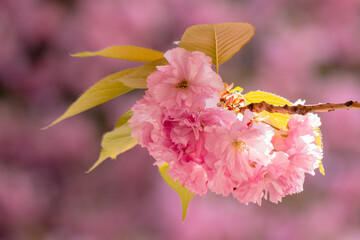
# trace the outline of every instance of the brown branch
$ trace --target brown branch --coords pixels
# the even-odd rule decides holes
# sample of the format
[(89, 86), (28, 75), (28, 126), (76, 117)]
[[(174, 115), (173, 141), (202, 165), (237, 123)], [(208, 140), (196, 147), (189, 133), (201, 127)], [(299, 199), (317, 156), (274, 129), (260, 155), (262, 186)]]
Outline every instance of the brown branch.
[(283, 106), (273, 105), (263, 101), (259, 103), (252, 103), (245, 106), (238, 106), (233, 108), (234, 111), (244, 113), (245, 110), (248, 109), (253, 112), (259, 113), (265, 110), (271, 113), (295, 114), (304, 115), (311, 112), (330, 112), (335, 110), (344, 109), (360, 109), (360, 103), (356, 101), (348, 101), (344, 103), (340, 103), (336, 104), (331, 103), (311, 105), (291, 105), (293, 106), (285, 105)]

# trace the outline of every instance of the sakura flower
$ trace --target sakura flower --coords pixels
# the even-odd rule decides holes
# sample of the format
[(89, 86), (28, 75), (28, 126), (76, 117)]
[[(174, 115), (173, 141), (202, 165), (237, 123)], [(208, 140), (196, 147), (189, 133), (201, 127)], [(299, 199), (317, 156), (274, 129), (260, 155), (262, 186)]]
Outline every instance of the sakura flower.
[(314, 114), (308, 114), (304, 116), (298, 115), (292, 115), (289, 120), (288, 125), (289, 131), (277, 131), (272, 139), (275, 151), (272, 155), (270, 164), (262, 167), (246, 181), (240, 182), (233, 194), (235, 198), (244, 203), (255, 202), (260, 205), (263, 197), (267, 199), (268, 195), (271, 202), (277, 203), (285, 196), (303, 191), (303, 184), (306, 173), (314, 174), (314, 169), (317, 168), (319, 160), (322, 158), (322, 149), (316, 143), (315, 139), (318, 134), (316, 129), (320, 124), (319, 118)]
[(233, 190), (237, 183), (232, 178), (232, 176), (229, 169), (226, 164), (217, 157), (213, 152), (209, 151), (209, 154), (205, 157), (205, 161), (208, 167), (207, 169), (208, 179), (209, 177), (208, 186), (209, 189), (217, 194), (220, 194), (224, 196), (228, 196)]
[(271, 161), (267, 166), (260, 166), (257, 172), (246, 181), (239, 183), (234, 189), (232, 193), (235, 198), (240, 202), (247, 204), (251, 202), (261, 205), (262, 200), (263, 196), (266, 200), (269, 194), (270, 201), (277, 203), (285, 195), (284, 189), (286, 186), (283, 182), (279, 181), (279, 177), (286, 173), (289, 165), (290, 161), (287, 154), (283, 152), (276, 152), (272, 154)]
[(132, 128), (132, 137), (136, 137), (140, 145), (144, 147), (148, 147), (148, 146), (155, 141), (156, 131), (159, 131), (159, 125), (161, 121), (163, 113), (161, 109), (151, 95), (145, 93), (145, 96), (141, 99), (136, 102), (132, 109), (133, 113), (133, 117), (127, 122)]
[(309, 113), (304, 116), (298, 115), (292, 115), (288, 122), (288, 126), (289, 130), (285, 133), (280, 132), (275, 135), (273, 139), (274, 148), (278, 151), (286, 152), (291, 160), (291, 164), (303, 170), (303, 171), (314, 175), (314, 169), (317, 168), (319, 161), (322, 157), (322, 151), (321, 147), (316, 144), (316, 139), (319, 134), (316, 130), (321, 124), (319, 117), (315, 114)]
[(176, 179), (187, 187), (190, 191), (202, 196), (206, 195), (207, 189), (207, 184), (208, 178), (206, 172), (201, 165), (191, 161), (178, 161), (177, 163), (173, 162), (169, 165), (169, 169), (168, 174), (175, 179)]
[[(195, 115), (194, 120), (198, 123), (197, 128), (191, 128), (197, 137), (194, 143), (189, 145), (184, 152), (187, 155), (182, 155), (181, 160), (169, 163), (170, 169), (168, 174), (181, 182), (186, 186), (189, 186), (189, 190), (193, 190), (197, 193), (201, 195), (205, 194), (209, 184), (208, 179), (210, 174), (214, 172), (217, 174), (221, 172), (205, 158), (211, 153), (204, 148), (207, 131), (213, 127), (218, 127), (230, 125), (234, 122), (237, 121), (236, 116), (233, 112), (217, 107), (204, 110)], [(202, 182), (202, 191), (198, 188), (193, 188), (199, 185)], [(171, 138), (176, 142), (177, 137)], [(190, 166), (192, 167), (190, 172)], [(182, 171), (178, 170), (182, 169)]]
[(237, 121), (235, 113), (218, 107), (205, 109), (196, 113), (192, 113), (187, 110), (178, 113), (156, 106), (156, 100), (147, 92), (143, 99), (139, 100), (132, 109), (134, 113), (133, 117), (129, 120), (129, 124), (132, 128), (132, 136), (137, 137), (140, 144), (148, 149), (150, 154), (155, 158), (155, 165), (159, 166), (165, 163), (169, 163), (169, 169), (168, 174), (173, 178), (178, 180), (190, 190), (200, 195), (204, 195), (207, 191), (208, 173), (213, 166), (207, 164), (204, 157), (209, 153), (204, 147), (205, 143), (205, 132), (214, 127), (220, 127), (230, 125)]
[(205, 195), (207, 190), (208, 177), (208, 173), (212, 166), (208, 165), (204, 157), (210, 153), (204, 148), (206, 132), (205, 129), (209, 129), (216, 126), (220, 127), (233, 122), (237, 121), (236, 116), (233, 112), (227, 111), (221, 108), (209, 108), (195, 114), (193, 113), (185, 112), (179, 115), (166, 115), (162, 122), (163, 127), (162, 130), (166, 140), (161, 142), (155, 143), (149, 148), (150, 153), (155, 157), (157, 163), (167, 162), (169, 166), (168, 174), (175, 179), (180, 181), (183, 184), (191, 191), (201, 195)]
[(270, 126), (263, 123), (259, 123), (250, 121), (256, 116), (254, 114), (247, 110), (242, 121), (237, 121), (229, 127), (214, 128), (214, 132), (207, 137), (205, 146), (208, 151), (213, 151), (220, 161), (224, 161), (224, 163), (228, 168), (233, 179), (239, 181), (244, 181), (254, 174), (256, 164), (267, 165), (270, 161), (270, 152), (274, 149), (271, 143), (271, 139), (273, 135), (273, 131)]
[(139, 100), (132, 109), (134, 113), (132, 117), (128, 122), (132, 130), (132, 136), (137, 137), (140, 144), (148, 150), (155, 160), (154, 165), (160, 166), (167, 162), (169, 169), (167, 174), (185, 186), (188, 190), (199, 195), (205, 195), (208, 189), (218, 194), (227, 196), (231, 193), (238, 201), (246, 204), (251, 203), (256, 203), (260, 205), (263, 198), (276, 203), (282, 200), (284, 196), (302, 191), (305, 173), (314, 174), (314, 170), (322, 157), (322, 149), (315, 143), (318, 136), (317, 128), (321, 125), (319, 118), (313, 114), (308, 114), (304, 116), (292, 115), (288, 122), (288, 130), (278, 130), (265, 123), (250, 110), (245, 110), (244, 115), (235, 113), (218, 105), (220, 98), (219, 94), (223, 87), (221, 79), (211, 68), (211, 59), (200, 52), (189, 52), (181, 48), (177, 48), (164, 53), (170, 65), (157, 67), (157, 70), (148, 77), (148, 89), (143, 99)]
[(212, 70), (211, 65), (212, 59), (201, 52), (190, 52), (182, 48), (176, 48), (166, 52), (164, 56), (168, 61), (170, 65), (162, 66), (158, 66), (156, 71), (148, 77), (148, 83), (149, 93), (155, 98), (159, 105), (171, 109), (182, 110), (185, 108), (197, 111), (206, 107), (215, 107), (218, 100), (218, 94), (223, 88), (223, 83), (219, 75)]
[(226, 110), (223, 108), (217, 107), (213, 107), (215, 108), (208, 108), (202, 111), (201, 110), (201, 114), (199, 114), (199, 120), (205, 131), (211, 131), (211, 127), (218, 126), (218, 127), (223, 126), (229, 126), (236, 122), (238, 120), (235, 113), (231, 111)]

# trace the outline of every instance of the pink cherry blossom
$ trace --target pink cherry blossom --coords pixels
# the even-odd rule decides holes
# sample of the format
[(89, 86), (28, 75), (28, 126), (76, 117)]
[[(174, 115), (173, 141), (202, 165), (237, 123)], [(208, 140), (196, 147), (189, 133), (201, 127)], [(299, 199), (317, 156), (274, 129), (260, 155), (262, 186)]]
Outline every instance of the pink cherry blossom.
[(228, 196), (232, 191), (234, 187), (237, 183), (232, 179), (230, 171), (228, 167), (211, 151), (209, 151), (209, 155), (205, 156), (205, 161), (208, 167), (207, 171), (209, 180), (208, 184), (208, 188), (212, 191), (216, 193), (224, 196)]
[(263, 196), (266, 200), (268, 196), (270, 201), (276, 203), (281, 201), (283, 196), (300, 192), (303, 190), (303, 184), (306, 173), (314, 174), (314, 171), (318, 166), (319, 161), (322, 157), (322, 151), (321, 147), (316, 145), (315, 138), (318, 134), (315, 129), (320, 126), (320, 121), (316, 114), (308, 114), (304, 116), (298, 115), (292, 115), (289, 120), (288, 125), (289, 131), (275, 131), (276, 133), (272, 139), (275, 151), (272, 155), (270, 164), (262, 167), (254, 175), (250, 177), (248, 181), (241, 182), (233, 193), (235, 198), (244, 203), (255, 202), (260, 205)]
[[(192, 113), (184, 112), (180, 115), (170, 114), (165, 109), (162, 113), (162, 115), (150, 114), (158, 112), (156, 108), (149, 101), (149, 95), (144, 96), (146, 97), (137, 102), (133, 108), (134, 114), (129, 123), (133, 128), (132, 133), (133, 137), (138, 137), (139, 143), (148, 148), (149, 152), (155, 159), (155, 165), (159, 166), (166, 162), (169, 164), (169, 169), (168, 174), (175, 179), (178, 180), (192, 191), (200, 195), (204, 195), (207, 190), (207, 173), (210, 167), (205, 163), (204, 158), (208, 153), (204, 146), (204, 140), (206, 129), (216, 126), (223, 126), (235, 122), (237, 119), (234, 113), (221, 108), (209, 108), (197, 113)], [(148, 105), (149, 114), (143, 111)]]
[(190, 52), (182, 48), (176, 48), (166, 52), (164, 56), (168, 60), (169, 65), (156, 67), (158, 70), (151, 74), (148, 78), (148, 86), (150, 94), (156, 99), (160, 106), (164, 106), (167, 108), (181, 110), (185, 108), (197, 111), (206, 107), (215, 107), (213, 99), (218, 100), (218, 94), (223, 88), (223, 83), (219, 75), (215, 73), (211, 67), (212, 59), (201, 52)]
[(288, 155), (282, 152), (277, 152), (272, 155), (271, 163), (266, 166), (261, 166), (258, 170), (254, 175), (250, 177), (248, 181), (241, 182), (232, 193), (235, 198), (240, 202), (247, 204), (251, 202), (261, 205), (262, 200), (263, 196), (266, 200), (269, 194), (270, 201), (277, 203), (285, 195), (283, 189), (284, 187), (282, 182), (278, 181), (278, 179), (282, 174), (286, 173), (289, 163)]
[(137, 137), (141, 146), (146, 147), (155, 160), (154, 165), (160, 166), (167, 162), (169, 166), (168, 175), (178, 181), (191, 191), (204, 197), (208, 189), (218, 194), (227, 196), (231, 193), (241, 203), (256, 203), (260, 205), (263, 198), (276, 203), (282, 200), (284, 196), (302, 191), (305, 173), (313, 174), (322, 156), (322, 149), (316, 143), (317, 129), (320, 125), (320, 119), (314, 114), (307, 114), (306, 116), (292, 115), (288, 122), (288, 130), (278, 130), (263, 122), (255, 114), (248, 110), (242, 116), (217, 105), (219, 101), (219, 93), (223, 87), (221, 79), (211, 68), (211, 59), (200, 52), (189, 52), (181, 48), (176, 48), (164, 53), (170, 65), (158, 67), (156, 71), (148, 77), (148, 89), (143, 97), (132, 108), (134, 115), (128, 122), (132, 129), (132, 136)]
[(208, 174), (215, 171), (213, 165), (209, 162), (205, 158), (209, 153), (205, 147), (205, 140), (209, 130), (213, 127), (218, 127), (225, 126), (234, 122), (237, 120), (234, 113), (217, 107), (204, 110), (195, 115), (193, 114), (187, 118), (183, 116), (172, 126), (170, 137), (172, 141), (177, 148), (172, 147), (172, 150), (177, 149), (178, 159), (174, 161), (170, 159), (169, 164), (169, 175), (178, 180), (192, 191), (200, 195), (204, 195), (208, 188)]
[(297, 167), (310, 174), (314, 175), (314, 169), (317, 168), (320, 159), (322, 159), (322, 150), (320, 146), (317, 146), (316, 141), (315, 143), (316, 138), (319, 134), (315, 129), (319, 127), (321, 123), (319, 117), (315, 114), (310, 113), (304, 116), (298, 115), (292, 115), (289, 120), (288, 125), (289, 130), (284, 134), (278, 133), (273, 139), (273, 143), (276, 150), (286, 152), (291, 160), (292, 165)]
[(247, 110), (242, 121), (237, 121), (230, 126), (226, 126), (219, 128), (214, 128), (213, 134), (208, 135), (205, 146), (208, 151), (213, 151), (219, 160), (220, 161), (224, 161), (224, 163), (228, 168), (234, 180), (241, 181), (247, 180), (256, 170), (255, 166), (258, 164), (263, 165), (267, 165), (270, 161), (270, 152), (274, 149), (271, 143), (271, 139), (274, 133), (271, 127), (263, 123), (251, 122), (255, 115)]
[(154, 142), (156, 133), (155, 132), (159, 130), (159, 127), (163, 114), (161, 109), (154, 100), (151, 95), (145, 93), (145, 96), (141, 99), (136, 102), (132, 109), (133, 113), (133, 117), (128, 121), (129, 124), (132, 128), (132, 137), (136, 137), (140, 145), (144, 147), (149, 147), (149, 143), (150, 144)]

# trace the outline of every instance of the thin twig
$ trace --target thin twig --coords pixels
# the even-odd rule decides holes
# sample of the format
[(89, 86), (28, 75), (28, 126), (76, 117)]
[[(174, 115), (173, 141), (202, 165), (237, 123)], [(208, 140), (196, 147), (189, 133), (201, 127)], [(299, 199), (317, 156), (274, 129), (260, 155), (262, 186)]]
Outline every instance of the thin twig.
[(336, 104), (330, 103), (311, 105), (291, 105), (293, 106), (285, 105), (283, 106), (273, 105), (263, 101), (259, 103), (252, 103), (245, 106), (239, 107), (235, 107), (234, 111), (244, 113), (245, 109), (249, 109), (250, 111), (259, 113), (265, 110), (270, 113), (296, 114), (304, 115), (311, 112), (330, 112), (335, 110), (344, 109), (348, 110), (353, 109), (360, 109), (360, 103), (357, 101), (348, 101), (344, 103), (338, 103)]

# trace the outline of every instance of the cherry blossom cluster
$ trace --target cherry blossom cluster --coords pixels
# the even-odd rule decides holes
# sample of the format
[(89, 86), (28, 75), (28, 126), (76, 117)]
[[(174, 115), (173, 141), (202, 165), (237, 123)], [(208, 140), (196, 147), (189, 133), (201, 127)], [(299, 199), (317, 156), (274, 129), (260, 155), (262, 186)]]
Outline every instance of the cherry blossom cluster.
[(195, 194), (205, 195), (208, 190), (227, 196), (231, 193), (238, 201), (246, 204), (252, 202), (261, 204), (262, 197), (276, 203), (286, 195), (302, 192), (305, 173), (313, 174), (322, 156), (322, 149), (316, 143), (316, 138), (319, 133), (315, 130), (321, 125), (320, 120), (315, 114), (299, 115), (291, 115), (287, 130), (279, 130), (262, 121), (253, 112), (246, 110), (244, 114), (237, 114), (219, 105), (219, 94), (224, 90), (224, 84), (220, 76), (212, 70), (212, 59), (201, 52), (190, 52), (179, 47), (166, 52), (164, 56), (168, 61), (170, 65), (160, 66), (147, 79), (148, 89), (143, 97), (132, 108), (133, 116), (129, 121), (132, 131), (132, 137), (137, 137), (139, 144), (147, 148), (149, 152), (155, 159), (155, 165), (160, 166), (167, 162), (169, 166), (168, 174)]

